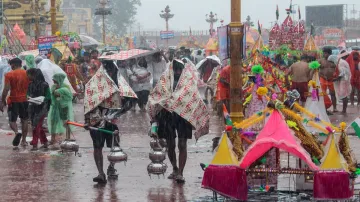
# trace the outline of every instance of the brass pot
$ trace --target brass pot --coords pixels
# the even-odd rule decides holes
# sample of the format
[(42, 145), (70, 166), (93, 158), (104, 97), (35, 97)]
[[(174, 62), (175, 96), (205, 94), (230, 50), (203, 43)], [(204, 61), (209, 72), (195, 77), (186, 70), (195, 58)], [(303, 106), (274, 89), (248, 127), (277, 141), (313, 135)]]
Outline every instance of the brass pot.
[(162, 151), (162, 148), (158, 140), (156, 139), (152, 139), (150, 142), (150, 147), (155, 151)]
[(110, 152), (107, 156), (109, 162), (113, 163), (117, 163), (127, 161), (127, 154), (125, 152), (124, 153), (120, 147), (113, 147)]
[(167, 146), (167, 144), (166, 139), (162, 138), (163, 139), (159, 139), (160, 146), (163, 148), (166, 148)]
[(150, 163), (147, 168), (147, 170), (149, 175), (153, 174), (156, 175), (160, 175), (165, 173), (167, 169), (167, 165), (163, 163)]
[(67, 152), (75, 152), (75, 155), (79, 150), (79, 146), (76, 142), (76, 141), (77, 140), (67, 139), (63, 141), (60, 145), (61, 150)]
[(154, 163), (161, 163), (166, 159), (166, 155), (164, 151), (151, 151), (149, 154), (149, 156), (150, 160)]

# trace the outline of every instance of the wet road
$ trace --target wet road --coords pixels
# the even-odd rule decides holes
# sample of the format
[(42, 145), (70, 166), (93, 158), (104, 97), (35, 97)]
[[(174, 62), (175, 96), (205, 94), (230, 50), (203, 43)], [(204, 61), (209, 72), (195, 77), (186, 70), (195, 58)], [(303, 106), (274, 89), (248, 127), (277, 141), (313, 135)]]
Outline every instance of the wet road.
[[(195, 140), (190, 140), (188, 146), (189, 155), (184, 174), (187, 182), (183, 185), (179, 185), (165, 178), (171, 173), (170, 162), (165, 160), (169, 167), (165, 177), (149, 176), (146, 169), (150, 161), (148, 157), (150, 139), (147, 135), (150, 124), (146, 113), (138, 112), (129, 112), (122, 117), (121, 130), (121, 146), (128, 155), (129, 159), (126, 164), (115, 164), (119, 174), (118, 180), (110, 181), (104, 186), (97, 185), (92, 182), (92, 178), (96, 176), (97, 172), (93, 159), (92, 141), (88, 133), (82, 129), (77, 129), (74, 134), (80, 146), (81, 156), (76, 156), (72, 153), (64, 154), (54, 151), (30, 151), (30, 147), (25, 149), (13, 150), (11, 143), (14, 136), (8, 133), (6, 114), (0, 117), (0, 124), (2, 131), (0, 131), (0, 201), (72, 201), (76, 202), (81, 201), (129, 201), (133, 202), (152, 201), (211, 201), (212, 192), (201, 188), (201, 184), (203, 172), (198, 164), (202, 162), (209, 163), (212, 157), (211, 148), (212, 143), (211, 139), (217, 134), (221, 132), (219, 119), (214, 116), (211, 120), (211, 134), (201, 138), (195, 145)], [(359, 108), (351, 108), (350, 113), (347, 117), (336, 115), (331, 117), (332, 121), (337, 124), (344, 119), (349, 123), (359, 114)], [(355, 154), (360, 159), (359, 139), (351, 136), (351, 143), (355, 148)], [(76, 121), (83, 122), (82, 105), (77, 105), (75, 109)], [(108, 164), (105, 156), (104, 164), (105, 170)]]

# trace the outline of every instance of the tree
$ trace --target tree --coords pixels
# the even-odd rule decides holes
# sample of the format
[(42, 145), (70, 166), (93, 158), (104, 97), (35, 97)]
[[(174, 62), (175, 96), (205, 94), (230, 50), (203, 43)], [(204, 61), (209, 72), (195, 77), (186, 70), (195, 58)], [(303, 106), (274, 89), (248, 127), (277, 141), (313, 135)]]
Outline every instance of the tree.
[(247, 16), (245, 24), (246, 24), (246, 26), (250, 27), (254, 27), (254, 23), (251, 21), (251, 17), (249, 16)]
[[(137, 6), (141, 6), (141, 0), (112, 0), (108, 2), (108, 7), (112, 9), (112, 15), (106, 16), (106, 32), (111, 33), (117, 35), (122, 35), (126, 33), (127, 27), (131, 24), (135, 22), (134, 17), (137, 13)], [(100, 6), (99, 0), (76, 0), (72, 2), (74, 2), (76, 7), (80, 8), (83, 7), (92, 8), (93, 11)], [(102, 20), (102, 16), (93, 16), (95, 29), (96, 34), (101, 34)]]

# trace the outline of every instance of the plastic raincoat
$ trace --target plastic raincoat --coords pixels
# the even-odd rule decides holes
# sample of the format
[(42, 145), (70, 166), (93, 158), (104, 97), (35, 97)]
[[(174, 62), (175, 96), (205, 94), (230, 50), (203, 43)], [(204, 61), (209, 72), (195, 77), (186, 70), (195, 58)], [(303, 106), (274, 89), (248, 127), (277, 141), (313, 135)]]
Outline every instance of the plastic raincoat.
[(32, 55), (27, 55), (26, 57), (25, 55), (25, 60), (27, 69), (35, 68), (36, 66), (35, 61), (35, 57)]
[(48, 127), (50, 134), (64, 134), (65, 130), (64, 124), (66, 120), (73, 121), (74, 119), (73, 109), (72, 102), (73, 96), (68, 85), (64, 84), (64, 79), (65, 81), (66, 75), (64, 74), (58, 73), (53, 76), (54, 84), (51, 89), (51, 105), (50, 110), (48, 116)]

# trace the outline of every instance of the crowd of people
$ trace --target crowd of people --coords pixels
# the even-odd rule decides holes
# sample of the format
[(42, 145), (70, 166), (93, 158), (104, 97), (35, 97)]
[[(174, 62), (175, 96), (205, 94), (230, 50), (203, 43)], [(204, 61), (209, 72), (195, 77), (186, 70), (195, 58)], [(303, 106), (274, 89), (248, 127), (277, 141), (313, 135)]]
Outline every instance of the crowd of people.
[[(32, 150), (38, 150), (38, 143), (40, 138), (41, 148), (59, 149), (59, 145), (66, 130), (72, 130), (65, 122), (74, 120), (73, 107), (74, 97), (82, 91), (89, 100), (91, 95), (84, 90), (99, 81), (93, 77), (110, 78), (114, 86), (122, 90), (127, 86), (131, 87), (128, 91), (115, 106), (122, 110), (121, 113), (136, 109), (136, 103), (142, 113), (147, 111), (150, 116), (152, 125), (158, 125), (157, 129), (150, 134), (155, 137), (166, 139), (168, 147), (168, 155), (173, 168), (173, 173), (168, 177), (180, 183), (185, 182), (183, 173), (187, 157), (187, 140), (194, 136), (197, 138), (208, 133), (209, 121), (209, 115), (206, 106), (198, 89), (199, 78), (194, 63), (196, 58), (190, 56), (187, 49), (179, 51), (171, 57), (171, 61), (160, 51), (148, 56), (124, 61), (99, 61), (99, 51), (85, 52), (80, 60), (60, 60), (58, 66), (45, 57), (32, 58), (35, 64), (22, 66), (23, 62), (19, 57), (10, 60), (11, 71), (5, 74), (5, 83), (1, 99), (0, 108), (1, 112), (7, 106), (10, 127), (14, 131), (15, 135), (12, 143), (14, 147), (27, 146), (26, 138), (28, 134), (29, 122), (33, 137), (31, 142)], [(101, 125), (104, 115), (111, 109), (104, 105), (98, 105), (85, 113), (85, 129), (89, 130), (93, 142), (95, 163), (99, 173), (92, 181), (105, 184), (107, 178), (103, 169), (103, 149), (106, 143), (106, 147), (117, 146), (118, 140), (113, 144), (111, 136), (97, 130), (89, 129), (95, 127), (114, 132), (118, 139), (118, 127), (116, 122), (107, 122)], [(115, 176), (117, 171), (111, 162), (106, 172), (108, 176)], [(62, 68), (52, 75), (50, 79), (45, 67), (54, 68)], [(179, 158), (176, 158), (175, 147), (175, 137), (178, 137)], [(47, 117), (47, 129), (52, 139), (47, 139), (44, 123)], [(19, 117), (21, 121), (21, 130), (18, 129), (17, 122)]]
[[(332, 112), (327, 111), (328, 114), (336, 113), (338, 112), (337, 105), (339, 100), (343, 102), (342, 114), (346, 114), (349, 101), (350, 98), (350, 104), (354, 106), (355, 96), (359, 99), (360, 80), (359, 57), (359, 52), (355, 51), (350, 53), (345, 50), (341, 50), (340, 55), (333, 55), (331, 48), (323, 48), (323, 58), (319, 59), (320, 67), (319, 72), (321, 92), (329, 93), (330, 97), (324, 96), (325, 107), (328, 109), (332, 106)], [(288, 88), (292, 90), (295, 89), (300, 93), (300, 101), (304, 104), (306, 100), (308, 92), (308, 82), (313, 79), (313, 72), (309, 67), (309, 63), (314, 60), (311, 56), (303, 55), (299, 61), (291, 65), (287, 71), (286, 79), (290, 75), (292, 79), (291, 87), (289, 80), (287, 83)], [(360, 104), (358, 99), (357, 105)]]
[[(33, 138), (30, 143), (35, 151), (38, 147), (39, 138), (43, 148), (46, 148), (50, 145), (54, 145), (57, 143), (58, 139), (65, 131), (64, 122), (68, 120), (73, 120), (72, 104), (73, 94), (69, 86), (63, 83), (67, 77), (67, 75), (63, 73), (57, 73), (52, 76), (53, 85), (50, 86), (45, 80), (43, 73), (39, 68), (28, 68), (26, 71), (22, 66), (22, 62), (19, 58), (15, 58), (9, 61), (12, 71), (5, 74), (5, 83), (1, 98), (0, 109), (2, 112), (5, 106), (7, 106), (10, 128), (14, 131), (15, 137), (12, 143), (15, 146), (19, 146), (21, 140), (21, 146), (28, 146), (26, 139), (30, 120), (32, 130)], [(51, 135), (51, 140), (48, 142), (43, 126), (44, 118), (48, 116), (48, 130)], [(21, 121), (21, 132), (18, 131), (17, 120), (19, 117)]]

